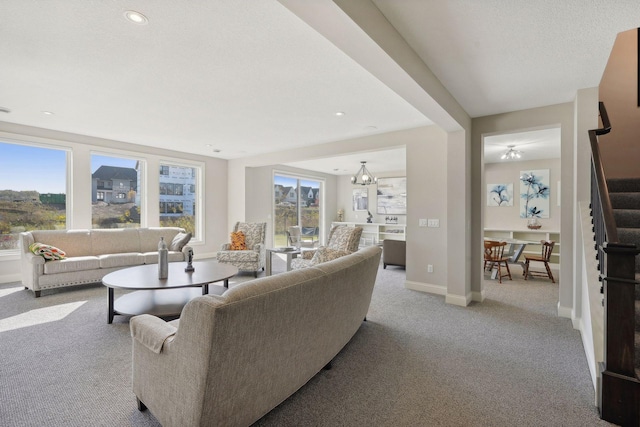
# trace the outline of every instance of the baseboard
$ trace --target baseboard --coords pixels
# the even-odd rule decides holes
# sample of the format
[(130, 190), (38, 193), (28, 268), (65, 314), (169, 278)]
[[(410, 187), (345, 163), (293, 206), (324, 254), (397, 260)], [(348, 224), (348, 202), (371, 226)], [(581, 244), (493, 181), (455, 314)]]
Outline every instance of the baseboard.
[(447, 288), (443, 286), (424, 283), (421, 282), (405, 281), (405, 288), (422, 292), (434, 294), (439, 295), (447, 295)]
[(574, 315), (573, 309), (569, 307), (564, 307), (560, 305), (560, 302), (558, 302), (557, 309), (558, 316), (564, 318), (573, 319)]
[(449, 304), (465, 307), (469, 305), (471, 303), (472, 299), (472, 293), (469, 293), (464, 296), (449, 294), (446, 295), (445, 302)]
[(14, 274), (0, 275), (0, 283), (4, 283), (21, 282), (22, 278), (20, 273), (18, 273)]

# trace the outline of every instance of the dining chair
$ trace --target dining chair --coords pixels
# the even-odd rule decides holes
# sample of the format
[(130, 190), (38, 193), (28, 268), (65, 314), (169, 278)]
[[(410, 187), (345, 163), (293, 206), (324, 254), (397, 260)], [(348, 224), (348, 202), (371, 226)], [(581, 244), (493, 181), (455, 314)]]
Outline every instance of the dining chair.
[[(507, 242), (485, 241), (484, 244), (485, 255), (484, 260), (484, 269), (486, 270), (489, 265), (489, 271), (493, 270), (493, 268), (497, 268), (497, 276), (500, 284), (502, 281), (502, 277), (509, 277), (510, 281), (512, 278), (508, 264), (509, 256), (505, 256), (504, 252)], [(506, 273), (502, 274), (502, 268), (503, 264), (506, 269)]]
[[(526, 281), (529, 276), (536, 277), (547, 277), (551, 279), (552, 283), (555, 283), (555, 281), (549, 265), (550, 256), (551, 256), (555, 243), (554, 241), (549, 241), (541, 240), (540, 242), (542, 247), (541, 251), (541, 255), (525, 255), (524, 277)], [(546, 270), (546, 272), (535, 271), (531, 271), (529, 268), (530, 261), (541, 262), (543, 263)]]

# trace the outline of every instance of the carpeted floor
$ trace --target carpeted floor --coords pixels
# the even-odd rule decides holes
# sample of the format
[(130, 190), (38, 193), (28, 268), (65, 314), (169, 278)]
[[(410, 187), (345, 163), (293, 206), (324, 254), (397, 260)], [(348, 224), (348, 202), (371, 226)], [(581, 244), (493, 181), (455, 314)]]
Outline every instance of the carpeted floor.
[[(557, 286), (544, 279), (522, 281), (517, 271), (512, 282), (485, 281), (486, 301), (465, 308), (444, 304), (445, 298), (404, 289), (405, 270), (390, 267), (380, 270), (368, 318), (356, 335), (334, 361), (333, 369), (321, 372), (295, 394), (254, 425), (263, 426), (592, 426), (609, 424), (600, 420), (594, 404), (594, 394), (579, 333), (572, 329), (570, 320), (556, 317)], [(151, 413), (137, 411), (130, 384), (131, 355), (128, 319), (117, 315), (112, 325), (106, 323), (106, 287), (95, 285), (50, 292), (37, 299), (18, 283), (0, 285), (0, 426), (158, 426)], [(230, 284), (252, 279), (252, 275), (239, 275)], [(275, 260), (275, 272), (283, 271), (283, 261)]]

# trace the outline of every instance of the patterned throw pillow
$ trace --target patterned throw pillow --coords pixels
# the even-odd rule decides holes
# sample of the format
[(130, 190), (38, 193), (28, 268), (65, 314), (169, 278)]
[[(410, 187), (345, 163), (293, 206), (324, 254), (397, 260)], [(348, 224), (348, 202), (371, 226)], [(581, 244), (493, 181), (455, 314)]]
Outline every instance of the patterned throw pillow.
[(35, 242), (29, 246), (29, 250), (36, 255), (40, 255), (46, 260), (60, 260), (66, 258), (66, 253), (60, 249), (50, 245), (42, 244), (44, 243)]
[(316, 250), (314, 255), (312, 259), (312, 264), (316, 264), (330, 261), (341, 257), (349, 254), (349, 252), (340, 250), (333, 249), (323, 246)]
[(180, 252), (184, 246), (188, 243), (192, 236), (193, 235), (189, 232), (190, 233), (185, 233), (179, 232), (173, 239), (168, 249), (171, 251), (176, 251)]
[(230, 250), (245, 250), (247, 249), (245, 241), (245, 235), (242, 231), (238, 231), (236, 232), (232, 232), (231, 235), (231, 239)]

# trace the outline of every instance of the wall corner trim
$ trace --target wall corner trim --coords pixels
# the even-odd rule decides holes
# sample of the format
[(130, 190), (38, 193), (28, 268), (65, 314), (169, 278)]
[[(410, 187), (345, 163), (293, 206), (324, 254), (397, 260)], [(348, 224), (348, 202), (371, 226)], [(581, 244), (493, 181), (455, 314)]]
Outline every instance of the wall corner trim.
[(472, 301), (479, 302), (483, 302), (485, 298), (485, 291), (484, 289), (480, 292), (471, 292)]
[(558, 302), (557, 309), (558, 316), (564, 318), (573, 319), (574, 317), (574, 313), (573, 308), (569, 307), (564, 307), (560, 305), (560, 302)]
[(445, 300), (446, 303), (459, 306), (465, 307), (469, 305), (471, 303), (472, 299), (472, 294), (467, 292), (466, 296), (457, 295), (451, 294), (447, 294)]

